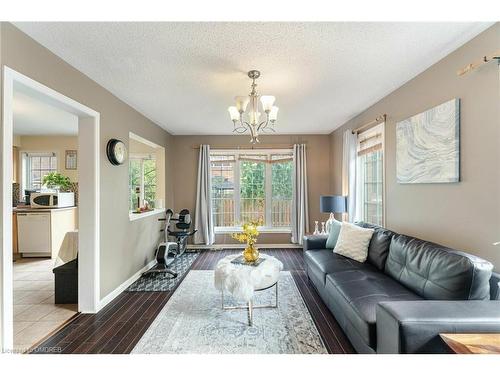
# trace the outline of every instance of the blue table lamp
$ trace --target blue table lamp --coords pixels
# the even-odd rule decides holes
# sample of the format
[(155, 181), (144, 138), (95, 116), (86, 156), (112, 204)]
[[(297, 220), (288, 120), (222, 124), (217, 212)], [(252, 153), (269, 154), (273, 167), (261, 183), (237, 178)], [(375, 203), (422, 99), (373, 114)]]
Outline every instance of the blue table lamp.
[(329, 230), (332, 223), (335, 220), (334, 213), (343, 213), (347, 212), (347, 196), (331, 195), (327, 195), (323, 196), (320, 196), (320, 213), (330, 213), (330, 217), (326, 223), (326, 232), (329, 233)]

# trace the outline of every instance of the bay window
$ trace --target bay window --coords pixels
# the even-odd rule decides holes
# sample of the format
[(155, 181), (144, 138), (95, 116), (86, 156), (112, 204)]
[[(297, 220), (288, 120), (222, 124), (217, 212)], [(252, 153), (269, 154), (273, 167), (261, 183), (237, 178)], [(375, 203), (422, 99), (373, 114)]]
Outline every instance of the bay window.
[(232, 229), (240, 227), (245, 221), (262, 219), (264, 228), (277, 231), (282, 230), (289, 231), (291, 223), (292, 188), (292, 177), (293, 167), (291, 150), (235, 150), (231, 151), (212, 151), (211, 156), (212, 198), (212, 213), (216, 230)]

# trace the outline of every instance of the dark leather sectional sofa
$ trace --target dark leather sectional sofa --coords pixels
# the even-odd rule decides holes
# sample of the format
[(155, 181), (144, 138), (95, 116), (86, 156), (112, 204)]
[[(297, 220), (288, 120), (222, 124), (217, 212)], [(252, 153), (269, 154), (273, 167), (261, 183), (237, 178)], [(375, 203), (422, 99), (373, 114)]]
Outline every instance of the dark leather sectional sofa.
[(326, 236), (305, 236), (303, 248), (307, 274), (325, 303), (334, 315), (358, 353), (445, 353), (449, 351), (438, 333), (500, 332), (500, 275), (492, 272), (493, 268), (491, 263), (475, 256), (365, 223), (356, 223), (363, 227), (374, 229), (366, 262), (360, 263), (334, 253), (332, 249), (325, 249)]

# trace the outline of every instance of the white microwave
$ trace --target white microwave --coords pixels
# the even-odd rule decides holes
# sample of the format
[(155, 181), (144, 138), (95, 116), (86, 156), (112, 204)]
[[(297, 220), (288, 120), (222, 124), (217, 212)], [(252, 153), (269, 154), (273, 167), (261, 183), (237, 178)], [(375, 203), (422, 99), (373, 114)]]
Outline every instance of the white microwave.
[(31, 208), (55, 208), (70, 207), (74, 206), (74, 192), (33, 192), (30, 196), (30, 204)]

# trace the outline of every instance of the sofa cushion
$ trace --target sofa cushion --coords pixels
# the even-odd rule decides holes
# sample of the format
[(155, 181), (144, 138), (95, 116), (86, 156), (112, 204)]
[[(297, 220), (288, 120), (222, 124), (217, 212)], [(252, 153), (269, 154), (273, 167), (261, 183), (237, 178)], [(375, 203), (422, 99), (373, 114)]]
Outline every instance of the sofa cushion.
[(361, 263), (337, 254), (333, 253), (333, 251), (329, 249), (322, 250), (309, 250), (304, 252), (304, 259), (310, 271), (313, 273), (316, 278), (322, 282), (322, 288), (325, 284), (325, 279), (327, 274), (335, 272), (357, 269), (365, 269), (368, 267), (365, 263)]
[(334, 219), (333, 220), (330, 226), (327, 240), (326, 244), (326, 248), (330, 249), (334, 249), (338, 239), (340, 232), (341, 226), (341, 222)]
[(373, 266), (368, 266), (372, 269), (356, 270), (350, 270), (328, 274), (326, 277), (326, 289), (333, 299), (342, 306), (343, 311), (346, 318), (370, 347), (376, 349), (376, 307), (379, 302), (388, 301), (398, 301), (421, 300), (422, 298), (409, 290), (386, 275), (376, 270)]
[(368, 255), (368, 247), (374, 231), (373, 229), (363, 228), (353, 224), (345, 222), (342, 223), (338, 239), (333, 252), (342, 255), (360, 262), (365, 262)]
[(472, 255), (450, 249), (440, 245), (403, 235), (396, 235), (392, 239), (385, 269), (386, 273), (405, 286), (426, 299), (455, 300), (461, 300), (476, 299), (481, 300), (490, 298), (490, 288), (489, 281), (492, 273), (493, 265), (489, 262)]
[(376, 225), (371, 224), (363, 222), (359, 222), (355, 224), (365, 228), (375, 229), (369, 245), (368, 250), (368, 256), (367, 261), (373, 265), (378, 269), (382, 271), (384, 270), (386, 261), (388, 256), (390, 243), (393, 236), (398, 234), (394, 232)]

